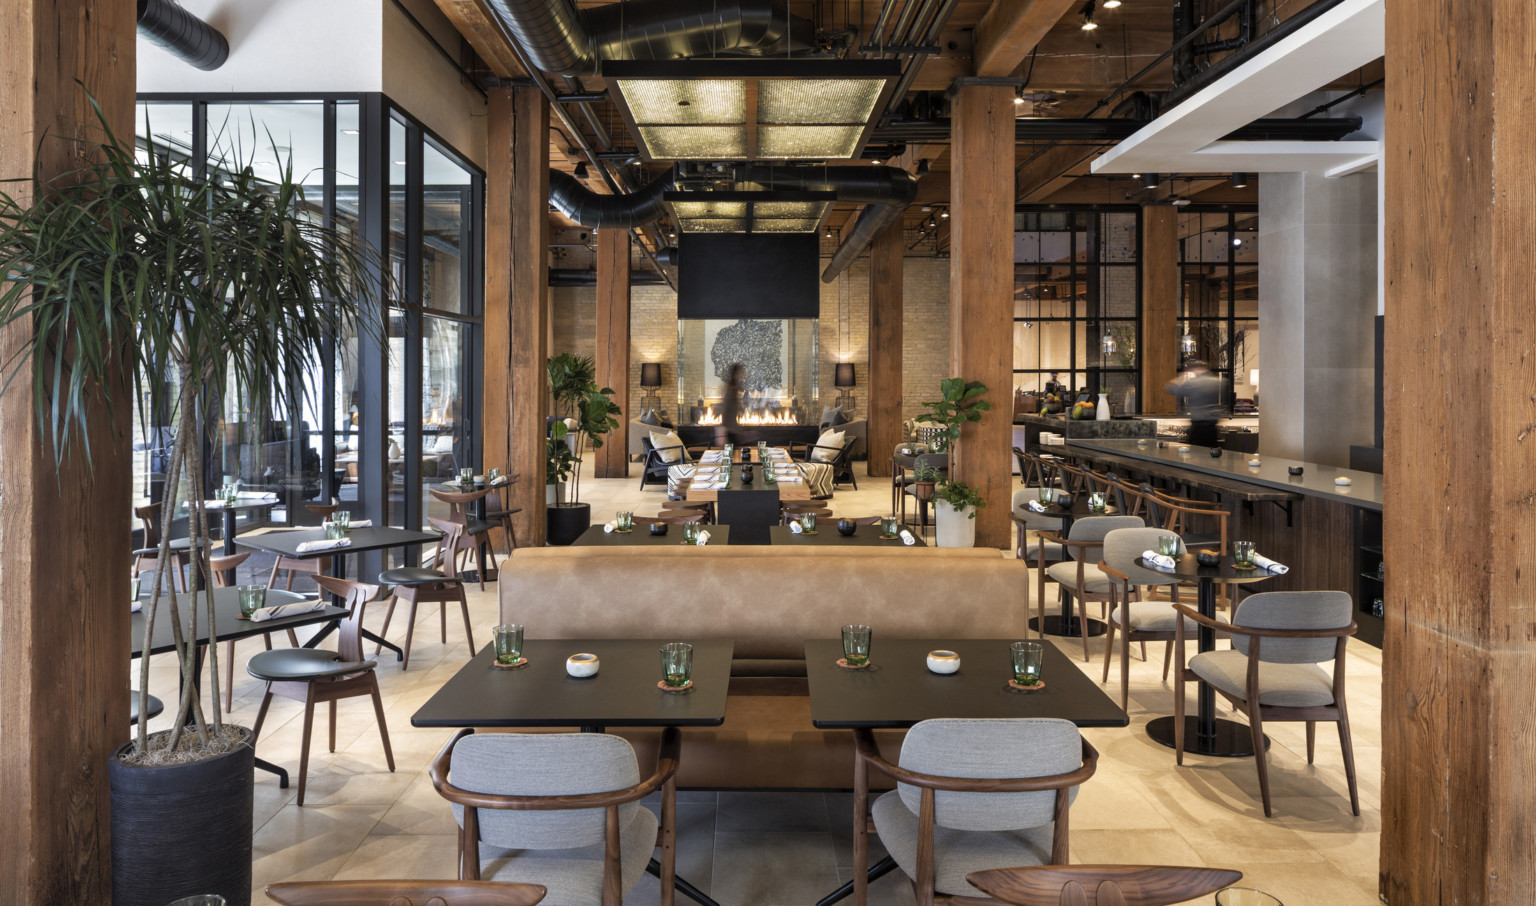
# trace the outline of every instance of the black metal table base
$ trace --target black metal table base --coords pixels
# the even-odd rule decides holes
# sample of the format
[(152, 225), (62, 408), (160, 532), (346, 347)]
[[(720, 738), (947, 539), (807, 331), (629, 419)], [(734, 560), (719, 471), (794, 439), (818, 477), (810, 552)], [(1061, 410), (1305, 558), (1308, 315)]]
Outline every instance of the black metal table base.
[[(1057, 615), (1048, 615), (1043, 618), (1043, 631), (1040, 618), (1031, 618), (1028, 623), (1032, 629), (1056, 636), (1075, 637), (1080, 637), (1079, 619), (1075, 617), (1067, 618)], [(1087, 619), (1087, 635), (1091, 637), (1105, 634), (1107, 630), (1107, 624), (1099, 620)]]
[[(673, 885), (675, 890), (692, 899), (702, 906), (720, 906), (717, 902), (680, 876), (674, 874)], [(659, 878), (661, 874), (661, 867), (658, 860), (652, 858), (646, 868), (647, 872)]]
[[(1246, 724), (1219, 718), (1214, 720), (1212, 732), (1207, 736), (1200, 733), (1200, 718), (1196, 715), (1186, 715), (1185, 720), (1184, 751), (1193, 754), (1217, 757), (1251, 757), (1254, 753), (1251, 730)], [(1150, 738), (1170, 748), (1175, 748), (1176, 717), (1166, 716), (1148, 722), (1146, 732)], [(1264, 741), (1265, 749), (1269, 748), (1269, 739), (1266, 735)]]
[[(888, 873), (897, 867), (895, 860), (890, 856), (886, 856), (869, 868), (867, 872), (867, 881), (871, 883)], [(851, 880), (840, 886), (830, 894), (817, 902), (816, 906), (829, 906), (851, 895), (854, 889), (855, 882)]]

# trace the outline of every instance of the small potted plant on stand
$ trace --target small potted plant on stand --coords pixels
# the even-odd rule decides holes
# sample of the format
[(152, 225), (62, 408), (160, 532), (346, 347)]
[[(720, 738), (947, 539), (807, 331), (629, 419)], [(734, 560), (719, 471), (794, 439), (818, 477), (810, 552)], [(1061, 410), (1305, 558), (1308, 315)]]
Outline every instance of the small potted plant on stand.
[(938, 547), (953, 548), (973, 547), (975, 543), (975, 519), (977, 511), (987, 504), (970, 486), (958, 481), (944, 481), (937, 488), (935, 498), (936, 543)]
[[(173, 155), (137, 154), (133, 141), (120, 142), (96, 107), (104, 138), (77, 142), (82, 166), (53, 183), (34, 182), (28, 206), (0, 193), (0, 327), (29, 319), (34, 339), (7, 363), (13, 378), (28, 365), (37, 418), (60, 460), (75, 455), (92, 396), (117, 418), (127, 418), (127, 386), (133, 382), (148, 411), (163, 408), (171, 414), (174, 442), (166, 465), (160, 525), (167, 526), (184, 505), (192, 536), (189, 593), (177, 594), (166, 570), (159, 570), (144, 609), (145, 637), (153, 637), (157, 621), (171, 621), (181, 692), (169, 729), (149, 734), (145, 720), (106, 765), (111, 792), (112, 901), (119, 906), (159, 906), (189, 895), (218, 894), (237, 906), (250, 903), (254, 741), (250, 730), (223, 722), (217, 705), (205, 715), (195, 668), (197, 636), (206, 633), (211, 701), (220, 701), (218, 628), (211, 600), (203, 452), (221, 433), (215, 416), (227, 401), (249, 402), (251, 411), (268, 412), (283, 400), (310, 401), (295, 364), (319, 359), (325, 340), (356, 331), (360, 341), (380, 331), (357, 313), (377, 298), (368, 275), (384, 272), (379, 257), (349, 233), (323, 225), (288, 164), (274, 179), (258, 177), (249, 161), (220, 161), (200, 180)], [(140, 658), (138, 712), (148, 714), (150, 657)], [(170, 532), (162, 532), (157, 562), (171, 563)]]
[[(547, 363), (547, 373), (556, 411), (548, 439), (547, 481), (555, 485), (557, 502), (546, 509), (547, 541), (557, 545), (571, 545), (591, 524), (591, 506), (579, 501), (580, 467), (585, 450), (602, 448), (605, 436), (619, 425), (617, 417), (622, 411), (612, 398), (612, 388), (600, 388), (595, 381), (594, 359), (566, 352), (550, 358)], [(562, 499), (559, 488), (569, 478), (569, 489)]]
[(914, 493), (918, 501), (925, 503), (932, 499), (935, 491), (935, 486), (940, 476), (939, 470), (928, 462), (923, 461), (916, 464), (913, 471), (913, 479)]

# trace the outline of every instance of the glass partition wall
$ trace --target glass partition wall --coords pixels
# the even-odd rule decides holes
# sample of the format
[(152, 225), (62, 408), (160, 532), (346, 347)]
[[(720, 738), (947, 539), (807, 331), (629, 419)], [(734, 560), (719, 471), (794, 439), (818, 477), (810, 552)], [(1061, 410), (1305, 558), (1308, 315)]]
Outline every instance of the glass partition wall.
[(1255, 412), (1259, 366), (1258, 315), (1258, 211), (1248, 208), (1190, 206), (1179, 212), (1179, 234), (1181, 363), (1196, 359), (1202, 361), (1223, 379), (1222, 404), (1236, 409), (1236, 415)]
[(1015, 387), (1029, 392), (1043, 391), (1052, 374), (1073, 390), (1108, 391), (1114, 413), (1138, 412), (1136, 393), (1140, 376), (1138, 350), (1140, 329), (1139, 208), (1051, 208), (1023, 207), (1015, 213), (1014, 350)]
[[(380, 342), (351, 335), (331, 338), (320, 360), (291, 362), (293, 383), (307, 389), (303, 399), (249, 400), (225, 398), (216, 407), (218, 422), (207, 452), (209, 494), (224, 480), (278, 494), (279, 505), (254, 519), (291, 526), (319, 521), (305, 506), (337, 500), (356, 517), (413, 529), (448, 511), (430, 495), (430, 487), (464, 466), (479, 467), (479, 403), (483, 256), (479, 253), (484, 180), (481, 174), (380, 94), (317, 98), (194, 97), (154, 95), (139, 98), (137, 139), (140, 151), (183, 158), (197, 175), (216, 176), (219, 167), (249, 161), (260, 175), (287, 166), (304, 186), (309, 216), (351, 232), (382, 251), (388, 272), (376, 274), (385, 308), (364, 314), (379, 326)], [(133, 505), (158, 501), (169, 430), (167, 415), (149, 399), (136, 401)], [(377, 559), (360, 565), (364, 571), (383, 565)]]

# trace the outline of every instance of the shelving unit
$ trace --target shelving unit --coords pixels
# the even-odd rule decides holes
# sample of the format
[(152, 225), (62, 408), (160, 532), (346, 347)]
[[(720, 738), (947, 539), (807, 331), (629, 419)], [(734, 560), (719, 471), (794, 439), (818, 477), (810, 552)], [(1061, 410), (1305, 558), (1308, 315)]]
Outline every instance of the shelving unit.
[(1362, 508), (1356, 511), (1356, 570), (1355, 587), (1356, 621), (1359, 627), (1358, 640), (1379, 648), (1383, 645), (1384, 623), (1381, 613), (1386, 597), (1385, 578), (1381, 571), (1384, 562), (1382, 544), (1382, 513)]

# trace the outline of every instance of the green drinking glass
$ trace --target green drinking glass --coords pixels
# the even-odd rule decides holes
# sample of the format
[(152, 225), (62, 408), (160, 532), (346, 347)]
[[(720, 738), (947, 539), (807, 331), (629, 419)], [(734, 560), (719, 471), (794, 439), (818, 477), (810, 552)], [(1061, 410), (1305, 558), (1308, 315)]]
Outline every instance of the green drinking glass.
[(633, 527), (633, 511), (617, 511), (615, 520), (616, 524), (616, 531), (626, 533), (631, 531)]
[(253, 613), (264, 606), (266, 587), (262, 585), (239, 585), (239, 598), (240, 614), (242, 618), (250, 619)]
[(800, 521), (803, 533), (813, 533), (816, 531), (817, 517), (815, 512), (807, 512), (800, 515)]
[(1177, 557), (1179, 553), (1179, 540), (1178, 536), (1171, 534), (1163, 534), (1158, 537), (1158, 554), (1165, 556)]
[(1247, 569), (1254, 567), (1255, 546), (1254, 542), (1245, 540), (1233, 541), (1233, 550), (1235, 567)]
[(899, 534), (898, 519), (896, 515), (881, 516), (881, 533), (882, 537), (889, 538), (895, 537)]
[(690, 643), (672, 642), (661, 646), (660, 657), (664, 684), (670, 688), (679, 688), (687, 686), (691, 680), (691, 674), (693, 658), (693, 647)]
[(700, 523), (683, 523), (683, 529), (684, 539), (685, 543), (692, 545), (696, 544), (702, 529)]
[(513, 665), (521, 658), (521, 652), (523, 648), (524, 628), (522, 624), (501, 624), (494, 627), (493, 632), (493, 640), (496, 662), (503, 665)]
[(871, 647), (872, 629), (869, 625), (853, 624), (843, 626), (841, 630), (844, 654), (844, 661), (851, 667), (859, 667), (868, 665)]
[(1044, 647), (1042, 643), (1031, 641), (1013, 642), (1010, 647), (1014, 682), (1021, 686), (1035, 686), (1040, 684)]

